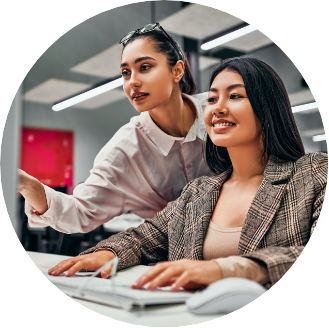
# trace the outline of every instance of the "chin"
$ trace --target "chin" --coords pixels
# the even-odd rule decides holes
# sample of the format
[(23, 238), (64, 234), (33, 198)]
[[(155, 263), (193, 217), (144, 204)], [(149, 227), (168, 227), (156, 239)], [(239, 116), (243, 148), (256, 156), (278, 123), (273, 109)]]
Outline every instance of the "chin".
[(152, 108), (148, 108), (151, 106), (148, 106), (145, 104), (138, 105), (137, 103), (137, 105), (131, 101), (132, 106), (134, 107), (136, 111), (140, 113), (143, 112), (148, 111)]
[(219, 138), (217, 134), (214, 138), (210, 138), (214, 144), (215, 145), (221, 147), (228, 147), (232, 146), (232, 140), (227, 140), (230, 138)]

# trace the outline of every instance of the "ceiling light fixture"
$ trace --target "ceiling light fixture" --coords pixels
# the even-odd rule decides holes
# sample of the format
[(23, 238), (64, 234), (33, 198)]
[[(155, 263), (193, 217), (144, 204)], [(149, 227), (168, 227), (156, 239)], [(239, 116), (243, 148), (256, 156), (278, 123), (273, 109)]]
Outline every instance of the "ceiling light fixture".
[(297, 106), (292, 107), (292, 112), (295, 113), (308, 110), (315, 109), (319, 107), (317, 106), (316, 102), (312, 102), (312, 103), (305, 104)]
[(90, 90), (83, 93), (61, 102), (52, 106), (53, 111), (59, 111), (67, 108), (74, 105), (82, 102), (86, 100), (94, 97), (111, 90), (123, 85), (123, 77), (121, 77), (117, 79), (98, 87)]
[(205, 43), (201, 45), (201, 49), (204, 50), (208, 50), (233, 40), (239, 38), (256, 30), (258, 30), (256, 28), (250, 25), (247, 26), (242, 28), (213, 40)]
[(320, 134), (322, 135), (316, 135), (312, 137), (313, 142), (317, 142), (326, 140), (325, 134)]

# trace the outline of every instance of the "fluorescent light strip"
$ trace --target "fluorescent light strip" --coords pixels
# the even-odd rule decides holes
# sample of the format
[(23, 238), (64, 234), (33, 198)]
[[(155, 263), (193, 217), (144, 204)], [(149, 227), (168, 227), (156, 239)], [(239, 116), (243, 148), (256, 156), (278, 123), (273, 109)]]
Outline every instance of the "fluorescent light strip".
[(208, 42), (201, 45), (201, 49), (204, 50), (208, 50), (233, 40), (257, 30), (256, 28), (250, 25), (247, 26), (235, 31), (213, 40)]
[(123, 85), (123, 77), (121, 77), (117, 79), (98, 87), (83, 93), (71, 98), (64, 101), (53, 106), (52, 105), (52, 109), (55, 111), (59, 111), (84, 101), (111, 90)]
[(325, 134), (321, 134), (323, 135), (317, 135), (312, 137), (313, 142), (317, 142), (326, 140)]
[(317, 102), (313, 102), (311, 103), (305, 104), (297, 106), (292, 107), (292, 111), (293, 113), (309, 110), (318, 108), (317, 104), (315, 103)]

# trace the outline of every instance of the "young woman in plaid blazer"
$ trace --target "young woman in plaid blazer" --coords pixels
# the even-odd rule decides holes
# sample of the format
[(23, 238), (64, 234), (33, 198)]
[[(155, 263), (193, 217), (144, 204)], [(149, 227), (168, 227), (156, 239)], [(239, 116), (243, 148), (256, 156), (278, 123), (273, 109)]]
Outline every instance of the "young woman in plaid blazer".
[[(190, 182), (177, 200), (169, 203), (165, 209), (139, 226), (113, 236), (74, 258), (62, 262), (50, 270), (50, 274), (57, 275), (68, 269), (68, 277), (81, 269), (96, 270), (115, 256), (119, 256), (119, 269), (135, 265), (166, 261), (156, 265), (146, 272), (133, 286), (138, 288), (149, 282), (149, 289), (170, 284), (173, 291), (181, 287), (197, 288), (228, 276), (236, 276), (243, 272), (242, 276), (265, 284), (269, 288), (280, 279), (300, 255), (314, 230), (323, 204), (327, 178), (327, 155), (322, 153), (305, 154), (301, 139), (294, 120), (286, 90), (279, 76), (264, 62), (248, 56), (224, 60), (213, 72), (210, 83), (208, 104), (203, 115), (208, 135), (205, 150), (205, 156), (209, 167), (216, 175), (212, 177), (201, 177)], [(233, 254), (225, 259), (204, 260), (204, 241), (211, 223), (227, 228), (241, 228), (237, 254)], [(250, 267), (251, 263), (258, 268), (257, 274), (248, 274), (247, 270), (237, 270), (239, 266)], [(105, 270), (101, 273), (103, 278), (107, 278), (110, 271)], [(227, 259), (234, 265), (227, 266)]]

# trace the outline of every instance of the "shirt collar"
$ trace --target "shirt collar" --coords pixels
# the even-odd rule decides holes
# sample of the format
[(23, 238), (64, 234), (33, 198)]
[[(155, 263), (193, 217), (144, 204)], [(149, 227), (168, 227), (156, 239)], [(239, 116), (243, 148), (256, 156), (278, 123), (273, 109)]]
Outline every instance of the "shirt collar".
[[(163, 131), (155, 124), (150, 115), (148, 111), (146, 112), (142, 112), (139, 117), (140, 118), (140, 122), (149, 137), (163, 154), (166, 157), (169, 153), (176, 140), (171, 136), (167, 134)], [(186, 94), (182, 94), (183, 98), (187, 98), (191, 100), (194, 105), (196, 109), (196, 118), (188, 133), (185, 138), (183, 142), (190, 142), (195, 140), (197, 136), (202, 139), (204, 134), (205, 128), (203, 129), (204, 124), (203, 119), (203, 109), (198, 99)]]

